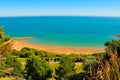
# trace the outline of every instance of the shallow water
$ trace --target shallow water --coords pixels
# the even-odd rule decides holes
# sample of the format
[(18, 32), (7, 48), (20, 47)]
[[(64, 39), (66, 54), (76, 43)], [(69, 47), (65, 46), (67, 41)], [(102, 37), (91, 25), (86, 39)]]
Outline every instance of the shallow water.
[(120, 39), (115, 36), (116, 34), (120, 34), (120, 18), (118, 17), (79, 17), (75, 16), (77, 17), (71, 16), (73, 17), (63, 16), (42, 16), (36, 17), (12, 17), (0, 18), (0, 25), (4, 25), (5, 30), (6, 34), (8, 34), (14, 37), (32, 36), (36, 37), (28, 40), (30, 42), (41, 44), (49, 45), (62, 46), (87, 47), (103, 47), (105, 42), (108, 41), (115, 39)]

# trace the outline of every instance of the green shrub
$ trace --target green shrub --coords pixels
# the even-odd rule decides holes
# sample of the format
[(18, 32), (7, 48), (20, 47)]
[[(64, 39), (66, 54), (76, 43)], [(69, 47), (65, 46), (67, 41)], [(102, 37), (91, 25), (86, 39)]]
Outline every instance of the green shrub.
[(22, 77), (22, 70), (21, 66), (22, 66), (20, 62), (18, 61), (17, 61), (16, 57), (14, 57), (10, 56), (12, 57), (7, 57), (7, 59), (5, 61), (6, 67), (9, 68), (13, 68), (12, 72), (11, 70), (11, 75), (13, 76), (17, 76)]
[(75, 73), (75, 69), (74, 71), (75, 65), (75, 61), (73, 57), (71, 56), (66, 55), (62, 55), (60, 59), (60, 65), (58, 69), (56, 69), (56, 73), (57, 75), (56, 79), (61, 80), (69, 80)]
[(31, 57), (27, 59), (26, 69), (27, 73), (27, 77), (29, 77), (26, 79), (35, 80), (46, 80), (46, 79), (51, 77), (52, 75), (52, 70), (47, 62), (39, 57), (40, 56), (29, 56)]

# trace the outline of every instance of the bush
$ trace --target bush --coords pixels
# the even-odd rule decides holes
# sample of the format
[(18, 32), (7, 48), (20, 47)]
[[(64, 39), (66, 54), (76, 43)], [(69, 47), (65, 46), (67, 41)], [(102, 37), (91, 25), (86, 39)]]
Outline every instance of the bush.
[(9, 68), (13, 68), (13, 70), (12, 70), (10, 75), (15, 76), (23, 77), (22, 76), (22, 70), (21, 66), (22, 66), (20, 62), (18, 61), (17, 61), (16, 57), (14, 57), (10, 56), (12, 57), (7, 57), (7, 59), (5, 61), (6, 67)]
[(97, 66), (94, 66), (94, 68), (92, 64), (88, 66), (90, 68), (86, 70), (86, 77), (87, 75), (86, 79), (91, 80), (120, 80), (120, 40), (117, 41), (113, 40), (105, 43), (106, 49), (106, 53), (104, 57), (102, 57), (96, 56), (98, 57), (97, 60)]
[(66, 55), (62, 55), (60, 59), (60, 65), (58, 69), (56, 69), (56, 73), (57, 75), (56, 79), (61, 80), (69, 80), (75, 73), (74, 66), (75, 68), (75, 61), (73, 57), (71, 56)]
[(4, 42), (5, 42), (11, 39), (11, 37), (7, 35), (7, 36), (4, 37)]
[(2, 26), (0, 26), (0, 44), (1, 44), (11, 39), (11, 37), (7, 35), (5, 35), (4, 30)]
[(44, 60), (43, 60), (38, 56), (31, 56), (31, 57), (27, 59), (26, 69), (28, 78), (30, 80), (46, 80), (46, 79), (51, 77), (52, 73), (52, 69), (51, 71), (49, 64)]

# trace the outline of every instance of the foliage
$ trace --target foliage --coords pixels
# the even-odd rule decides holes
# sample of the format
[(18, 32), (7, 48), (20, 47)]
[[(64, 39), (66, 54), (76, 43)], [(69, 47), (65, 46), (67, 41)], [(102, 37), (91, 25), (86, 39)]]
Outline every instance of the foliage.
[(110, 42), (110, 41), (105, 43), (106, 49), (106, 53), (104, 57), (103, 58), (99, 57), (97, 59), (97, 65), (96, 67), (92, 67), (92, 65), (89, 65), (90, 69), (89, 67), (89, 70), (86, 70), (87, 74), (86, 72), (87, 77), (86, 75), (85, 79), (90, 80), (120, 80), (120, 59), (119, 55), (120, 57), (120, 51), (119, 53), (120, 49), (120, 40), (117, 41), (113, 40)]
[(11, 39), (11, 37), (7, 35), (5, 35), (4, 31), (3, 26), (0, 26), (0, 44), (1, 44)]
[(21, 49), (19, 57), (20, 56), (22, 58), (26, 58), (30, 56), (30, 55), (34, 55), (35, 51), (36, 50), (29, 48), (25, 47)]
[(16, 57), (11, 57), (13, 56), (9, 57), (5, 60), (5, 63), (7, 68), (13, 68), (12, 72), (11, 70), (11, 75), (13, 76), (17, 76), (22, 77), (22, 70), (21, 65), (19, 61), (17, 61)]
[(0, 77), (3, 76), (5, 76), (5, 72), (4, 74), (3, 70), (5, 67), (4, 59), (0, 54)]
[(0, 26), (0, 32), (3, 32), (4, 30), (3, 26)]
[(11, 36), (8, 35), (4, 36), (3, 42), (4, 41), (5, 42), (11, 39)]
[(20, 53), (20, 51), (13, 49), (11, 51), (11, 55), (18, 57), (19, 57)]
[(105, 43), (106, 48), (106, 52), (109, 54), (112, 53), (119, 55), (117, 56), (120, 57), (120, 40), (111, 40), (113, 41), (109, 41)]
[(95, 56), (86, 56), (86, 57), (83, 62), (84, 68), (84, 70), (89, 70), (90, 69), (89, 65), (92, 65), (93, 68), (96, 68), (97, 64), (97, 61)]
[(57, 79), (62, 80), (68, 80), (72, 77), (71, 76), (75, 74), (75, 70), (74, 69), (75, 65), (75, 61), (73, 57), (71, 56), (63, 55), (60, 60), (60, 65), (58, 69), (56, 70), (57, 78)]
[(1, 46), (0, 47), (0, 52), (1, 56), (2, 56), (6, 57), (11, 55), (12, 54), (11, 50), (12, 52), (11, 46), (13, 45), (11, 43), (7, 43)]
[(50, 68), (49, 64), (44, 60), (43, 60), (38, 56), (31, 56), (31, 57), (27, 59), (26, 69), (28, 78), (28, 79), (32, 80), (30, 79), (35, 80), (46, 80), (46, 79), (51, 77), (52, 71)]

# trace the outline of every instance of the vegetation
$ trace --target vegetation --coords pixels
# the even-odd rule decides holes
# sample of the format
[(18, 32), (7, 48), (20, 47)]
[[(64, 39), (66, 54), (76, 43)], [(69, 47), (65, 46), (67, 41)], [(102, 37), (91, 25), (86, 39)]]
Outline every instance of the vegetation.
[(10, 75), (22, 77), (22, 70), (20, 62), (15, 58), (17, 57), (10, 56), (12, 57), (7, 57), (5, 61), (6, 68), (11, 68), (11, 70)]
[(72, 54), (71, 55), (59, 54), (59, 55), (55, 53), (43, 51), (39, 51), (35, 49), (25, 47), (19, 51), (11, 48), (12, 44), (5, 42), (11, 39), (9, 36), (5, 35), (3, 28), (0, 28), (0, 80), (2, 76), (2, 78), (6, 78), (8, 80), (13, 80), (11, 79), (18, 80), (24, 80), (22, 79), (31, 80), (120, 80), (120, 40), (113, 40), (105, 43), (106, 48), (106, 52), (104, 53), (98, 53), (90, 55)]
[(5, 35), (4, 31), (3, 26), (0, 26), (0, 44), (1, 44), (9, 40), (10, 40), (11, 37), (7, 35)]
[(90, 69), (89, 67), (89, 70), (86, 70), (86, 74), (88, 76), (84, 79), (86, 79), (90, 80), (88, 79), (97, 80), (120, 80), (120, 56), (119, 58), (120, 52), (119, 53), (120, 49), (120, 42), (119, 40), (117, 41), (113, 40), (105, 43), (106, 49), (106, 53), (104, 57), (97, 57), (97, 59), (96, 66), (89, 65)]
[(43, 60), (38, 56), (31, 56), (31, 57), (27, 59), (26, 69), (27, 73), (27, 77), (29, 77), (26, 79), (31, 80), (46, 80), (46, 79), (51, 77), (52, 71), (50, 68), (49, 64), (44, 60)]
[(65, 55), (62, 55), (61, 59), (60, 60), (60, 65), (58, 69), (59, 70), (56, 70), (57, 75), (57, 79), (60, 80), (68, 80), (72, 77), (71, 76), (75, 74), (75, 69), (74, 71), (75, 65), (75, 61), (73, 57)]

